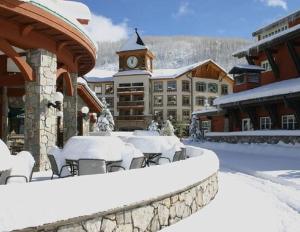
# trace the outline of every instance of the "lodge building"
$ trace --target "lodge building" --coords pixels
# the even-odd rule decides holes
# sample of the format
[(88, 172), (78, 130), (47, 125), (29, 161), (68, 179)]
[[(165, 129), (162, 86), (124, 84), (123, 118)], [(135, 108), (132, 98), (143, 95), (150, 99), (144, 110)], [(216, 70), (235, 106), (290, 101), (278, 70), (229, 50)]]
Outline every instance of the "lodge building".
[(199, 118), (201, 122), (203, 130), (215, 132), (258, 130), (289, 130), (300, 129), (300, 11), (297, 11), (260, 29), (252, 34), (257, 40), (255, 43), (233, 54), (233, 56), (240, 58), (247, 58), (248, 64), (242, 65), (238, 65), (232, 68), (229, 73), (233, 75), (234, 81), (233, 94), (217, 98), (214, 102), (214, 107), (203, 111), (194, 112)]
[(206, 60), (184, 67), (177, 69), (155, 69), (153, 66), (154, 55), (144, 43), (137, 30), (133, 35), (121, 48), (117, 53), (119, 57), (119, 68), (118, 72), (112, 72), (100, 70), (95, 70), (85, 76), (91, 89), (96, 93), (99, 98), (105, 97), (110, 109), (114, 116), (117, 130), (125, 130), (146, 129), (153, 118), (160, 122), (171, 118), (174, 123), (176, 121), (188, 125), (193, 111), (203, 109), (207, 100), (211, 105), (216, 97), (232, 93), (233, 80), (222, 67), (212, 60)]
[(89, 72), (95, 66), (96, 52), (96, 45), (83, 27), (90, 21), (91, 14), (87, 6), (81, 3), (73, 1), (47, 1), (37, 0), (33, 1), (9, 0), (0, 0), (0, 7), (0, 110), (1, 114), (0, 121), (0, 138), (9, 145), (13, 144), (15, 140), (23, 140), (23, 145), (18, 149), (31, 151), (36, 161), (36, 169), (44, 170), (48, 165), (47, 150), (59, 142), (63, 143), (73, 136), (87, 132), (89, 125), (89, 114), (101, 112), (102, 104), (90, 89), (84, 80), (79, 77)]

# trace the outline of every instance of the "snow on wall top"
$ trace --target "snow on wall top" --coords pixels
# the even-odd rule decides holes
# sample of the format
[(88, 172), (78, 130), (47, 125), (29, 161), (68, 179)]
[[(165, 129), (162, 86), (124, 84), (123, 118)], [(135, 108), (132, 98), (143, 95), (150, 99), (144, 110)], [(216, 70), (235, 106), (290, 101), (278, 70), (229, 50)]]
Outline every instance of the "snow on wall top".
[(197, 111), (194, 111), (192, 114), (192, 115), (201, 114), (212, 112), (217, 112), (220, 110), (215, 107), (209, 107), (209, 108)]
[(235, 102), (248, 100), (260, 98), (286, 94), (300, 92), (300, 78), (299, 77), (293, 79), (277, 82), (259, 87), (249, 90), (237, 93), (235, 93), (220, 97), (214, 100), (214, 105), (220, 105)]
[(90, 35), (86, 29), (77, 19), (80, 19), (91, 20), (91, 13), (89, 9), (85, 4), (78, 2), (73, 1), (55, 0), (50, 1), (48, 0), (18, 0), (21, 1), (26, 2), (36, 6), (43, 9), (56, 16), (62, 19), (72, 26), (76, 28), (78, 30), (90, 40), (97, 49), (97, 43), (92, 39)]
[(236, 57), (240, 56), (246, 53), (247, 54), (248, 54), (250, 49), (256, 49), (260, 46), (265, 44), (273, 42), (274, 40), (286, 35), (287, 35), (298, 30), (300, 30), (300, 24), (297, 25), (279, 33), (269, 37), (260, 40), (255, 43), (248, 46), (240, 50), (233, 53), (232, 55)]
[(85, 75), (85, 79), (89, 82), (112, 82), (113, 80), (113, 76), (116, 72), (115, 71), (103, 70), (94, 68), (94, 69), (89, 72), (89, 73)]
[(256, 130), (252, 131), (248, 131), (230, 132), (210, 132), (206, 133), (206, 136), (300, 136), (300, 130)]

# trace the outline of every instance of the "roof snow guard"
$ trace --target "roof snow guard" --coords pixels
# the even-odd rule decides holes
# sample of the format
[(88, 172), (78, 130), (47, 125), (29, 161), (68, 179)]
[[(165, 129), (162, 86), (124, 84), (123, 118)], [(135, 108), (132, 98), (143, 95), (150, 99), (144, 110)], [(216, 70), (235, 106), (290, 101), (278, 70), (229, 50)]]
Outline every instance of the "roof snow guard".
[(130, 51), (139, 50), (148, 50), (148, 48), (143, 41), (140, 36), (136, 27), (135, 32), (129, 39), (121, 48), (118, 52)]

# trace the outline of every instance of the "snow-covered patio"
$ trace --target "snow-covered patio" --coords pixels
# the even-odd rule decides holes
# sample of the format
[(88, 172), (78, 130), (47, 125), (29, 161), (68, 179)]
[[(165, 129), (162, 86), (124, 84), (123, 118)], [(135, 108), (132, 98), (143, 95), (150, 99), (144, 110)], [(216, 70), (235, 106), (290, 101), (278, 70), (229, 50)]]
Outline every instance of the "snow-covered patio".
[(216, 143), (196, 143), (186, 142), (190, 145), (212, 149), (218, 156), (220, 160), (219, 187), (219, 192), (215, 200), (203, 210), (176, 224), (163, 230), (165, 232), (174, 232), (181, 231), (198, 232), (200, 229), (204, 231), (212, 231), (251, 232), (255, 231), (274, 232), (298, 232), (300, 227), (300, 159), (299, 152), (300, 148), (299, 144), (294, 145), (280, 144), (273, 145), (267, 144), (238, 144)]

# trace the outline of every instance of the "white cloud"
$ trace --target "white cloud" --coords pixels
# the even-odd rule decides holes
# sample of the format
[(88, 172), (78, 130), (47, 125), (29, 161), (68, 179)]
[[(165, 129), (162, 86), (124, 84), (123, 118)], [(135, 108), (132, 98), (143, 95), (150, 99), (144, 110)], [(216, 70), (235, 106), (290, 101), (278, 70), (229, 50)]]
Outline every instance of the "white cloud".
[(92, 17), (90, 22), (88, 26), (87, 24), (87, 29), (92, 37), (96, 42), (107, 41), (113, 41), (111, 42), (117, 41), (121, 39), (125, 39), (128, 38), (128, 27), (126, 18), (122, 23), (118, 24), (114, 24), (111, 19), (104, 17), (104, 16), (92, 14)]
[(193, 13), (193, 11), (190, 7), (190, 6), (189, 2), (182, 2), (179, 7), (176, 13), (172, 15), (175, 17), (179, 17), (190, 14), (191, 13)]
[(284, 9), (285, 10), (287, 10), (288, 6), (287, 5), (287, 0), (259, 0), (262, 2), (266, 4), (268, 5), (266, 6), (275, 7), (280, 7)]

